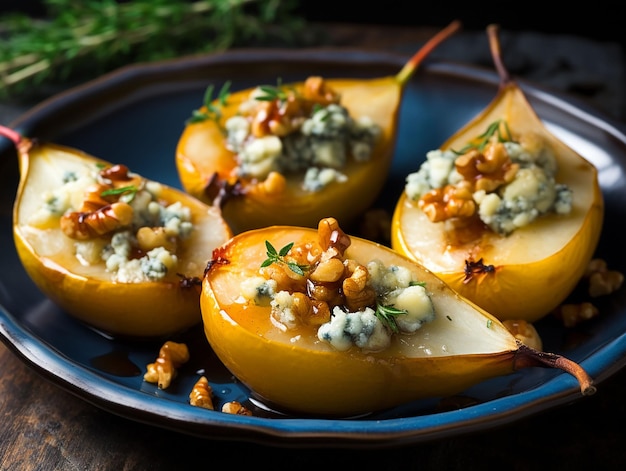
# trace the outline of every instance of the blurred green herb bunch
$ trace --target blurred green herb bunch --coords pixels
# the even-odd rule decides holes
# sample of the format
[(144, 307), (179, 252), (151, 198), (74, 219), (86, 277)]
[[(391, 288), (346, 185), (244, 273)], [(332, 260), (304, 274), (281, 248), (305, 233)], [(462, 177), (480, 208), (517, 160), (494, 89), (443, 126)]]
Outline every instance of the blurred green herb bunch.
[(43, 0), (46, 14), (40, 18), (32, 17), (24, 13), (12, 12), (0, 15), (0, 97), (15, 99), (37, 96), (56, 84), (85, 80), (127, 64), (167, 59), (185, 55), (223, 51), (228, 48), (267, 45), (295, 46), (307, 41), (302, 34), (305, 21), (295, 11), (297, 0), (131, 0), (127, 1), (105, 0)]

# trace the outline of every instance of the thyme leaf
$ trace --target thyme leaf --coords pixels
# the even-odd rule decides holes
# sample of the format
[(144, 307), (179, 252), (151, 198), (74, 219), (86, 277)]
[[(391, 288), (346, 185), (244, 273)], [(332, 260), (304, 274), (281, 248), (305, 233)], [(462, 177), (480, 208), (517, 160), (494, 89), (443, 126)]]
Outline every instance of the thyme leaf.
[(390, 305), (386, 305), (377, 304), (375, 315), (382, 323), (391, 329), (393, 333), (398, 333), (399, 331), (396, 320), (396, 317), (400, 315), (405, 315), (409, 312), (402, 309), (398, 309)]
[[(512, 135), (506, 121), (502, 119), (498, 119), (490, 124), (485, 131), (472, 141), (459, 150), (453, 150), (457, 155), (462, 155), (474, 149), (482, 152), (495, 134), (497, 137), (499, 143), (508, 142), (512, 141)], [(503, 133), (502, 127), (505, 129)]]
[(276, 86), (266, 85), (262, 85), (258, 87), (262, 93), (254, 97), (259, 101), (273, 101), (277, 100), (283, 102), (287, 100), (289, 95), (282, 87), (282, 80), (278, 77)]
[(281, 248), (278, 252), (276, 250), (270, 242), (266, 240), (265, 242), (267, 259), (262, 262), (261, 267), (266, 267), (274, 263), (284, 264), (295, 273), (299, 275), (303, 275), (309, 269), (309, 265), (300, 265), (295, 262), (286, 260), (285, 258), (289, 251), (290, 251), (294, 244), (293, 242), (290, 243)]
[(125, 202), (129, 202), (133, 200), (138, 190), (137, 186), (131, 185), (129, 186), (121, 187), (117, 188), (113, 188), (105, 190), (100, 193), (100, 196), (104, 197), (111, 196), (118, 196)]
[(191, 117), (186, 122), (186, 124), (196, 123), (208, 120), (218, 121), (221, 117), (222, 108), (227, 105), (227, 100), (230, 95), (230, 90), (231, 81), (226, 81), (220, 90), (216, 99), (216, 100), (213, 99), (214, 85), (212, 84), (208, 86), (204, 94), (203, 103), (204, 108), (199, 110), (194, 110)]
[(0, 94), (14, 98), (37, 95), (45, 86), (92, 78), (126, 64), (175, 58), (183, 55), (222, 51), (232, 47), (251, 45), (258, 46), (279, 41), (293, 45), (312, 41), (304, 35), (306, 20), (296, 12), (297, 2), (269, 0), (98, 0), (42, 0), (44, 14), (41, 18), (11, 11), (0, 16)]

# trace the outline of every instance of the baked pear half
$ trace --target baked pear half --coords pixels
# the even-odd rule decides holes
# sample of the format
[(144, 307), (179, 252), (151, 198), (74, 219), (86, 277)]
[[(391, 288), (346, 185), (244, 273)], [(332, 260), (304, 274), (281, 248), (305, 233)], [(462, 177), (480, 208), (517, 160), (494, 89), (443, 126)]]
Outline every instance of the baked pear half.
[(268, 84), (249, 89), (231, 92), (227, 81), (216, 95), (212, 85), (207, 88), (203, 106), (193, 112), (179, 139), (175, 159), (182, 187), (198, 199), (221, 207), (225, 218), (235, 233), (270, 225), (285, 224), (315, 228), (320, 218), (332, 215), (344, 224), (350, 224), (375, 201), (384, 185), (393, 159), (401, 100), (404, 86), (426, 56), (440, 43), (460, 28), (460, 23), (455, 21), (438, 33), (411, 58), (397, 75), (370, 79), (331, 79), (312, 75), (302, 82)]
[(437, 149), (427, 153), (427, 158), (415, 172), (407, 176), (405, 189), (397, 203), (393, 217), (391, 235), (393, 249), (421, 263), (462, 295), (502, 320), (513, 319), (534, 322), (552, 311), (573, 291), (594, 255), (600, 237), (604, 214), (603, 198), (595, 166), (553, 135), (534, 111), (520, 87), (510, 77), (502, 64), (496, 26), (488, 28), (492, 52), (501, 80), (496, 97), (484, 110)]
[(208, 206), (184, 192), (144, 178), (122, 165), (115, 165), (72, 148), (25, 138), (11, 129), (0, 127), (0, 134), (13, 140), (18, 151), (20, 179), (13, 210), (13, 234), (18, 255), (27, 273), (41, 291), (71, 316), (108, 335), (140, 338), (163, 337), (185, 330), (201, 322), (199, 299), (202, 274), (213, 249), (233, 235), (217, 208)]
[(577, 377), (583, 394), (592, 394), (595, 389), (590, 378), (579, 365), (561, 356), (538, 351), (522, 343), (495, 317), (462, 297), (421, 265), (379, 244), (345, 234), (334, 218), (324, 218), (316, 229), (288, 226), (275, 226), (248, 231), (237, 235), (215, 250), (203, 280), (201, 307), (205, 332), (208, 342), (223, 364), (263, 402), (279, 410), (322, 416), (352, 416), (380, 410), (426, 397), (444, 397), (458, 393), (479, 382), (531, 366), (561, 368)]

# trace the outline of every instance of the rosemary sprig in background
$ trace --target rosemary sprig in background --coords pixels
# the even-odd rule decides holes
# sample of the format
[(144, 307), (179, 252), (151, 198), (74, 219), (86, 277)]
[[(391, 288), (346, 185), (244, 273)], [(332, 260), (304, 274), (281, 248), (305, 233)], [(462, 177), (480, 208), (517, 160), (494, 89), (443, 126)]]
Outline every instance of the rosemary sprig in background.
[(42, 0), (46, 10), (45, 18), (34, 18), (22, 13), (8, 13), (0, 16), (0, 97), (17, 99), (45, 94), (45, 88), (55, 84), (88, 79), (127, 64), (165, 59), (191, 54), (221, 51), (231, 47), (276, 44), (287, 47), (306, 44), (304, 20), (294, 12), (297, 0), (132, 0), (124, 2), (113, 0)]

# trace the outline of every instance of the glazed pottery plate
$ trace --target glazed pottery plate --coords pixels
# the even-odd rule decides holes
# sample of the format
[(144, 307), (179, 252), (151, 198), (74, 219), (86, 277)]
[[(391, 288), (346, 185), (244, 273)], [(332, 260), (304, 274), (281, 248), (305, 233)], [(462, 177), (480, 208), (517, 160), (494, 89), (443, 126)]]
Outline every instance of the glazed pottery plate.
[[(418, 401), (377, 414), (333, 419), (285, 414), (265, 406), (231, 376), (209, 348), (200, 326), (171, 340), (188, 343), (191, 358), (168, 389), (162, 390), (142, 379), (147, 365), (155, 360), (162, 342), (135, 342), (106, 337), (73, 320), (39, 292), (22, 268), (13, 246), (11, 211), (19, 178), (15, 150), (8, 140), (0, 139), (1, 242), (3, 249), (0, 274), (0, 332), (3, 340), (21, 359), (55, 383), (99, 407), (128, 418), (193, 435), (280, 445), (384, 446), (418, 442), (485, 429), (512, 422), (547, 409), (583, 399), (575, 378), (559, 370), (533, 368), (484, 382), (455, 397)], [(191, 112), (201, 105), (206, 87), (213, 84), (217, 90), (230, 79), (232, 91), (264, 84), (305, 80), (309, 76), (371, 78), (397, 74), (407, 57), (392, 53), (318, 49), (314, 50), (248, 50), (128, 67), (49, 99), (19, 118), (12, 126), (23, 135), (74, 147), (114, 163), (123, 163), (144, 176), (180, 188), (174, 157), (177, 141)], [(497, 92), (498, 78), (494, 71), (466, 65), (429, 61), (408, 81), (402, 103), (395, 159), (388, 183), (376, 206), (391, 212), (402, 190), (405, 176), (418, 168), (428, 150), (436, 148), (489, 103)], [(606, 217), (597, 256), (607, 260), (610, 269), (626, 272), (626, 254), (619, 236), (626, 212), (623, 200), (626, 190), (626, 139), (624, 128), (572, 98), (566, 98), (520, 81), (537, 113), (553, 133), (597, 166), (606, 204)], [(551, 315), (536, 324), (546, 351), (559, 353), (581, 364), (598, 384), (623, 367), (626, 362), (626, 294), (623, 290), (593, 301), (601, 311), (599, 316), (568, 330)], [(224, 402), (237, 399), (253, 412), (252, 416), (233, 415), (191, 406), (187, 399), (199, 374), (204, 374), (212, 385), (218, 407)]]

